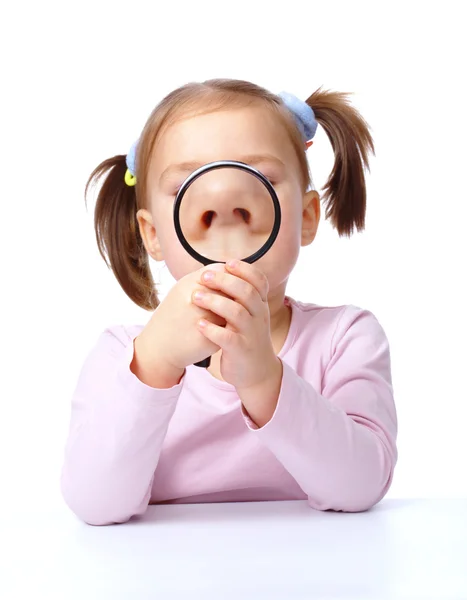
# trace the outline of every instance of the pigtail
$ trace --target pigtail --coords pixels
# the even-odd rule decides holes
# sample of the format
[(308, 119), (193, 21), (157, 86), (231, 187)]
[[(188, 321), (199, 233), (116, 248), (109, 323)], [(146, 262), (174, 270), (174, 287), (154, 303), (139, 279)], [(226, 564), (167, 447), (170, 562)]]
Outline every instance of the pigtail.
[(366, 189), (364, 171), (364, 166), (369, 170), (368, 156), (370, 151), (374, 154), (374, 145), (369, 126), (357, 110), (348, 103), (347, 93), (327, 91), (321, 91), (320, 87), (306, 101), (308, 105), (312, 107), (316, 119), (326, 132), (332, 146), (335, 157), (333, 169), (323, 189), (324, 193), (322, 199), (326, 207), (325, 217), (330, 220), (340, 236), (346, 235), (350, 237), (355, 226), (358, 231), (365, 229), (366, 200)]
[(94, 221), (94, 228), (99, 252), (109, 268), (111, 268), (120, 285), (129, 298), (142, 308), (146, 310), (155, 310), (159, 303), (148, 261), (148, 257), (141, 236), (136, 216), (137, 208), (135, 186), (130, 187), (123, 181), (127, 167), (125, 155), (117, 155), (104, 161), (97, 166), (89, 177), (85, 190), (85, 202), (88, 192), (88, 188), (92, 183), (96, 184), (101, 177), (106, 176), (98, 195), (95, 208)]

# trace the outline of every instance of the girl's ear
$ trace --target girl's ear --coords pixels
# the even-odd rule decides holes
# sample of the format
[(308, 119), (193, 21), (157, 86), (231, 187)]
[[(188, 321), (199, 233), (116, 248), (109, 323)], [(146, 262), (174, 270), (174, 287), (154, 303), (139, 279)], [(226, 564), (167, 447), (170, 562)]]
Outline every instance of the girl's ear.
[(137, 213), (137, 219), (142, 240), (147, 253), (156, 261), (162, 261), (163, 259), (162, 253), (151, 213), (146, 209), (140, 209)]
[(311, 190), (305, 193), (303, 201), (302, 226), (301, 246), (306, 246), (310, 244), (314, 241), (317, 231), (320, 219), (321, 210), (319, 193), (314, 190)]

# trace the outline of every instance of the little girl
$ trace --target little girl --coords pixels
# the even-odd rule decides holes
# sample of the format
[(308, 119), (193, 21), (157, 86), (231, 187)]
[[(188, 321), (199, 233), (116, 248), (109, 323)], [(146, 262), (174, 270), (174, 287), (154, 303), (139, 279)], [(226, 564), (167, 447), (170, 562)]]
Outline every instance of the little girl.
[[(335, 154), (334, 168), (325, 186), (326, 217), (342, 236), (364, 228), (366, 199), (364, 171), (373, 142), (366, 123), (343, 93), (316, 90), (305, 103), (288, 93), (276, 95), (250, 82), (222, 79), (186, 85), (169, 94), (152, 112), (137, 142), (128, 153), (104, 160), (92, 173), (86, 187), (104, 176), (95, 207), (95, 225), (98, 247), (125, 292), (135, 303), (153, 313), (145, 326), (113, 326), (104, 330), (84, 362), (72, 400), (71, 422), (61, 480), (62, 493), (70, 509), (85, 522), (96, 525), (121, 523), (145, 512), (148, 504), (307, 499), (312, 509), (362, 512), (382, 499), (390, 487), (397, 458), (397, 419), (394, 405), (388, 339), (372, 312), (352, 305), (329, 307), (298, 301), (285, 294), (287, 281), (302, 247), (313, 243), (320, 218), (320, 196), (312, 189), (306, 154), (319, 122), (329, 138)], [(255, 263), (201, 265), (182, 248), (173, 224), (173, 203), (179, 186), (197, 166), (223, 159), (251, 163), (273, 183), (280, 202), (282, 218), (279, 234), (269, 251)], [(160, 303), (149, 266), (149, 257), (165, 263), (177, 282)], [(218, 187), (210, 200), (223, 210)], [(208, 370), (193, 364), (211, 355)]]

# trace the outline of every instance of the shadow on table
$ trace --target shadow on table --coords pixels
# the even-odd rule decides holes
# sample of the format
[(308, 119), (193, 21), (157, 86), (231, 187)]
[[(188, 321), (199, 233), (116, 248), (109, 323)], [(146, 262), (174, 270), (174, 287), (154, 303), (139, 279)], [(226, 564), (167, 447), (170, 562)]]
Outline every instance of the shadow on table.
[(296, 521), (323, 519), (327, 521), (337, 519), (368, 519), (368, 515), (374, 515), (385, 512), (398, 511), (411, 505), (411, 500), (388, 499), (381, 502), (367, 511), (349, 513), (349, 512), (327, 510), (323, 511), (316, 510), (310, 507), (307, 501), (300, 500), (292, 501), (245, 502), (182, 504), (158, 504), (150, 505), (144, 515), (131, 518), (128, 524), (138, 525), (159, 524), (172, 522), (183, 523), (212, 523), (218, 521), (225, 523), (231, 522), (266, 521), (271, 520), (275, 522), (279, 519), (285, 519), (290, 523)]

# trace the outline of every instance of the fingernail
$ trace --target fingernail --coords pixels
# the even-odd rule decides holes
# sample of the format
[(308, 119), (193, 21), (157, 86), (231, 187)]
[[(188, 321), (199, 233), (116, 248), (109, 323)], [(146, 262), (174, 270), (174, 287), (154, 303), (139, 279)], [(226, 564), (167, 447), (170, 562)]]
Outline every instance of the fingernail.
[(238, 266), (239, 262), (238, 260), (234, 259), (227, 261), (227, 266), (231, 268), (234, 268)]
[(203, 280), (208, 281), (213, 279), (214, 277), (214, 273), (210, 271), (205, 271), (207, 272), (203, 273), (203, 277), (202, 275)]

